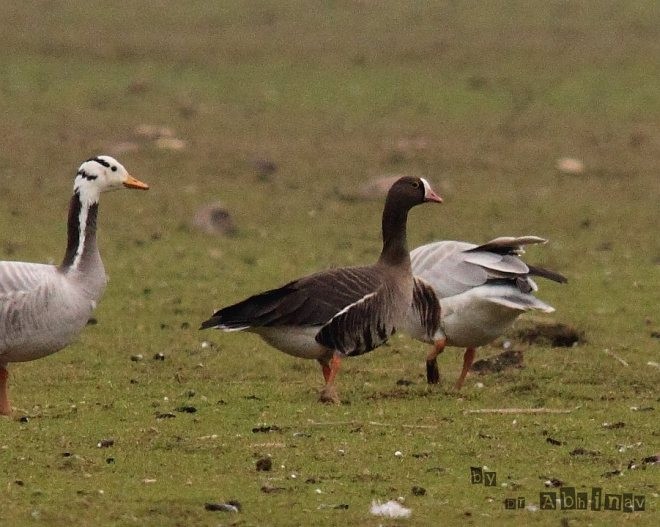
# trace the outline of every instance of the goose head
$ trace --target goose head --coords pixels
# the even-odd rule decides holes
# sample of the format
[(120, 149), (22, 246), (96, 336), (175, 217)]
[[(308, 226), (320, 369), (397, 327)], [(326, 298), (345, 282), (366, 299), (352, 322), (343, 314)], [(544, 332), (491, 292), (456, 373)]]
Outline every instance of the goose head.
[(406, 227), (408, 212), (414, 207), (425, 202), (431, 202), (442, 203), (442, 198), (434, 192), (427, 181), (423, 178), (404, 176), (399, 179), (393, 184), (388, 192), (383, 210), (382, 223), (383, 248), (379, 260), (389, 265), (401, 265), (409, 267), (410, 263), (406, 241)]
[(100, 193), (123, 188), (130, 188), (134, 189), (147, 190), (149, 186), (133, 177), (128, 172), (118, 161), (111, 157), (106, 155), (101, 155), (89, 159), (81, 164), (78, 170), (74, 183), (74, 192), (78, 194), (83, 202), (94, 202), (98, 201)]
[(442, 198), (433, 191), (428, 181), (423, 178), (404, 176), (399, 179), (393, 184), (388, 193), (387, 200), (394, 202), (403, 209), (409, 209), (419, 204), (426, 202), (431, 202), (442, 203)]

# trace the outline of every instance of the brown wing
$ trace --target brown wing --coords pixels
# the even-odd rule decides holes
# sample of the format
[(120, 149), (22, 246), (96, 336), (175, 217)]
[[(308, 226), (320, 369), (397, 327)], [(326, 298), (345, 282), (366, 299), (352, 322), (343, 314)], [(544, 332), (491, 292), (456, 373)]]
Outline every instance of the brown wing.
[(316, 337), (316, 342), (330, 349), (336, 350), (346, 355), (359, 355), (371, 351), (386, 342), (389, 337), (397, 331), (392, 322), (386, 307), (390, 304), (385, 297), (388, 291), (384, 286), (378, 290), (367, 295), (345, 308), (333, 317), (319, 332)]
[(277, 326), (322, 326), (343, 309), (379, 288), (383, 279), (369, 267), (350, 267), (334, 269), (314, 274), (291, 282), (281, 287), (258, 294), (240, 302), (217, 311), (211, 318), (202, 323), (202, 329), (212, 327), (228, 330), (237, 330), (252, 327)]
[(412, 309), (416, 316), (421, 327), (423, 328), (428, 340), (432, 340), (439, 328), (441, 315), (441, 307), (437, 296), (432, 286), (419, 277), (414, 277)]

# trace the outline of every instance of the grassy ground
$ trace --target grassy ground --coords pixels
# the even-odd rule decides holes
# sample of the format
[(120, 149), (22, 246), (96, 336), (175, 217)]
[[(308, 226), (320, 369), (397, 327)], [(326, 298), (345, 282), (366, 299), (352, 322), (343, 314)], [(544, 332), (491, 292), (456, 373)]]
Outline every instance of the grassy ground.
[[(131, 172), (153, 186), (148, 194), (124, 192), (103, 196), (100, 221), (100, 245), (111, 283), (97, 311), (98, 325), (89, 326), (74, 345), (44, 360), (12, 366), (10, 388), (16, 416), (0, 421), (0, 525), (480, 525), (484, 524), (579, 525), (658, 524), (658, 468), (640, 461), (658, 453), (658, 368), (659, 241), (660, 76), (660, 10), (656, 2), (509, 2), (428, 4), (424, 2), (161, 2), (126, 7), (113, 2), (0, 3), (0, 258), (58, 262), (64, 251), (66, 206), (75, 169), (82, 160), (135, 140), (139, 148), (117, 156)], [(529, 251), (529, 259), (567, 274), (569, 285), (542, 284), (541, 297), (558, 308), (554, 320), (575, 325), (588, 341), (575, 348), (526, 347), (523, 368), (483, 376), (471, 375), (460, 395), (449, 388), (460, 367), (462, 355), (450, 349), (441, 357), (444, 385), (428, 389), (423, 378), (424, 346), (400, 336), (373, 354), (346, 361), (338, 383), (345, 404), (331, 408), (314, 402), (322, 380), (317, 365), (279, 354), (253, 336), (196, 331), (197, 325), (217, 307), (320, 268), (370, 262), (378, 255), (381, 202), (350, 199), (366, 179), (393, 172), (427, 176), (445, 197), (445, 205), (414, 209), (408, 226), (411, 246), (435, 239), (485, 240), (498, 235), (542, 234), (552, 243)], [(504, 498), (523, 496), (536, 506), (545, 481), (554, 478), (579, 490), (645, 495), (646, 512), (504, 510)], [(189, 227), (195, 208), (220, 199), (239, 226), (235, 237), (212, 238)], [(135, 136), (134, 129), (144, 123), (171, 127), (187, 147), (171, 152)], [(400, 498), (413, 510), (409, 520), (371, 517), (370, 501)], [(571, 411), (563, 414), (477, 414), (472, 409), (544, 407)], [(578, 176), (558, 173), (555, 160), (566, 155), (583, 159), (587, 170)], [(496, 487), (470, 484), (470, 466), (485, 466), (498, 474)], [(279, 170), (269, 178), (258, 175), (252, 163), (257, 158), (273, 159)], [(205, 502), (240, 501), (240, 513), (205, 511)], [(272, 471), (256, 471), (256, 461), (271, 455)], [(480, 358), (500, 352), (493, 347), (479, 351)]]

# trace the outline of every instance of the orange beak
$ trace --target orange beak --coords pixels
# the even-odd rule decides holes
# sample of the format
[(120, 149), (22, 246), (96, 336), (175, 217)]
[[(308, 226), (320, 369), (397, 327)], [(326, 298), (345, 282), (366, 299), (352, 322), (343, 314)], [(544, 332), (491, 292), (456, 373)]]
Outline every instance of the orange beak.
[(143, 190), (149, 190), (149, 185), (140, 181), (132, 176), (128, 175), (126, 179), (123, 181), (123, 185), (128, 188)]

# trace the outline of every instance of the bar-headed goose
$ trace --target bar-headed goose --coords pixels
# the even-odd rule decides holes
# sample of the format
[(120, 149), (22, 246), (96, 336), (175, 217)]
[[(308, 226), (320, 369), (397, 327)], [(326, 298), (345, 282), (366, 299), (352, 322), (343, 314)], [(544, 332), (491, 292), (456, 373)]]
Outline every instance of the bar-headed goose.
[(406, 240), (406, 225), (408, 213), (411, 208), (424, 202), (442, 202), (441, 198), (433, 191), (426, 180), (412, 177), (402, 177), (394, 183), (387, 195), (382, 217), (383, 248), (378, 261), (371, 266), (338, 268), (320, 272), (295, 280), (281, 287), (255, 295), (236, 304), (223, 308), (202, 324), (201, 328), (216, 328), (228, 331), (248, 330), (259, 335), (272, 346), (286, 353), (300, 358), (315, 359), (321, 364), (325, 382), (320, 399), (324, 402), (338, 402), (334, 381), (342, 357), (366, 353), (385, 343), (404, 321), (412, 299), (413, 282)]
[(7, 364), (37, 359), (58, 351), (70, 343), (86, 324), (106, 285), (106, 276), (96, 242), (96, 225), (100, 192), (123, 188), (148, 189), (148, 185), (132, 177), (120, 163), (108, 156), (97, 156), (82, 163), (75, 178), (68, 216), (68, 240), (63, 262), (58, 266), (43, 264), (7, 261), (0, 262), (0, 414), (9, 415), (11, 410), (7, 395)]
[(538, 288), (531, 276), (539, 276), (562, 283), (567, 279), (558, 273), (524, 263), (518, 256), (524, 253), (523, 246), (531, 244), (547, 243), (544, 239), (534, 236), (516, 237), (499, 237), (480, 246), (461, 241), (441, 241), (418, 247), (411, 252), (412, 271), (415, 277), (413, 299), (409, 313), (406, 331), (414, 338), (435, 345), (427, 357), (427, 381), (432, 384), (439, 382), (437, 356), (447, 346), (465, 347), (463, 367), (455, 388), (460, 389), (474, 359), (476, 348), (490, 342), (503, 333), (523, 311), (538, 310), (549, 313), (555, 309), (532, 295)]

